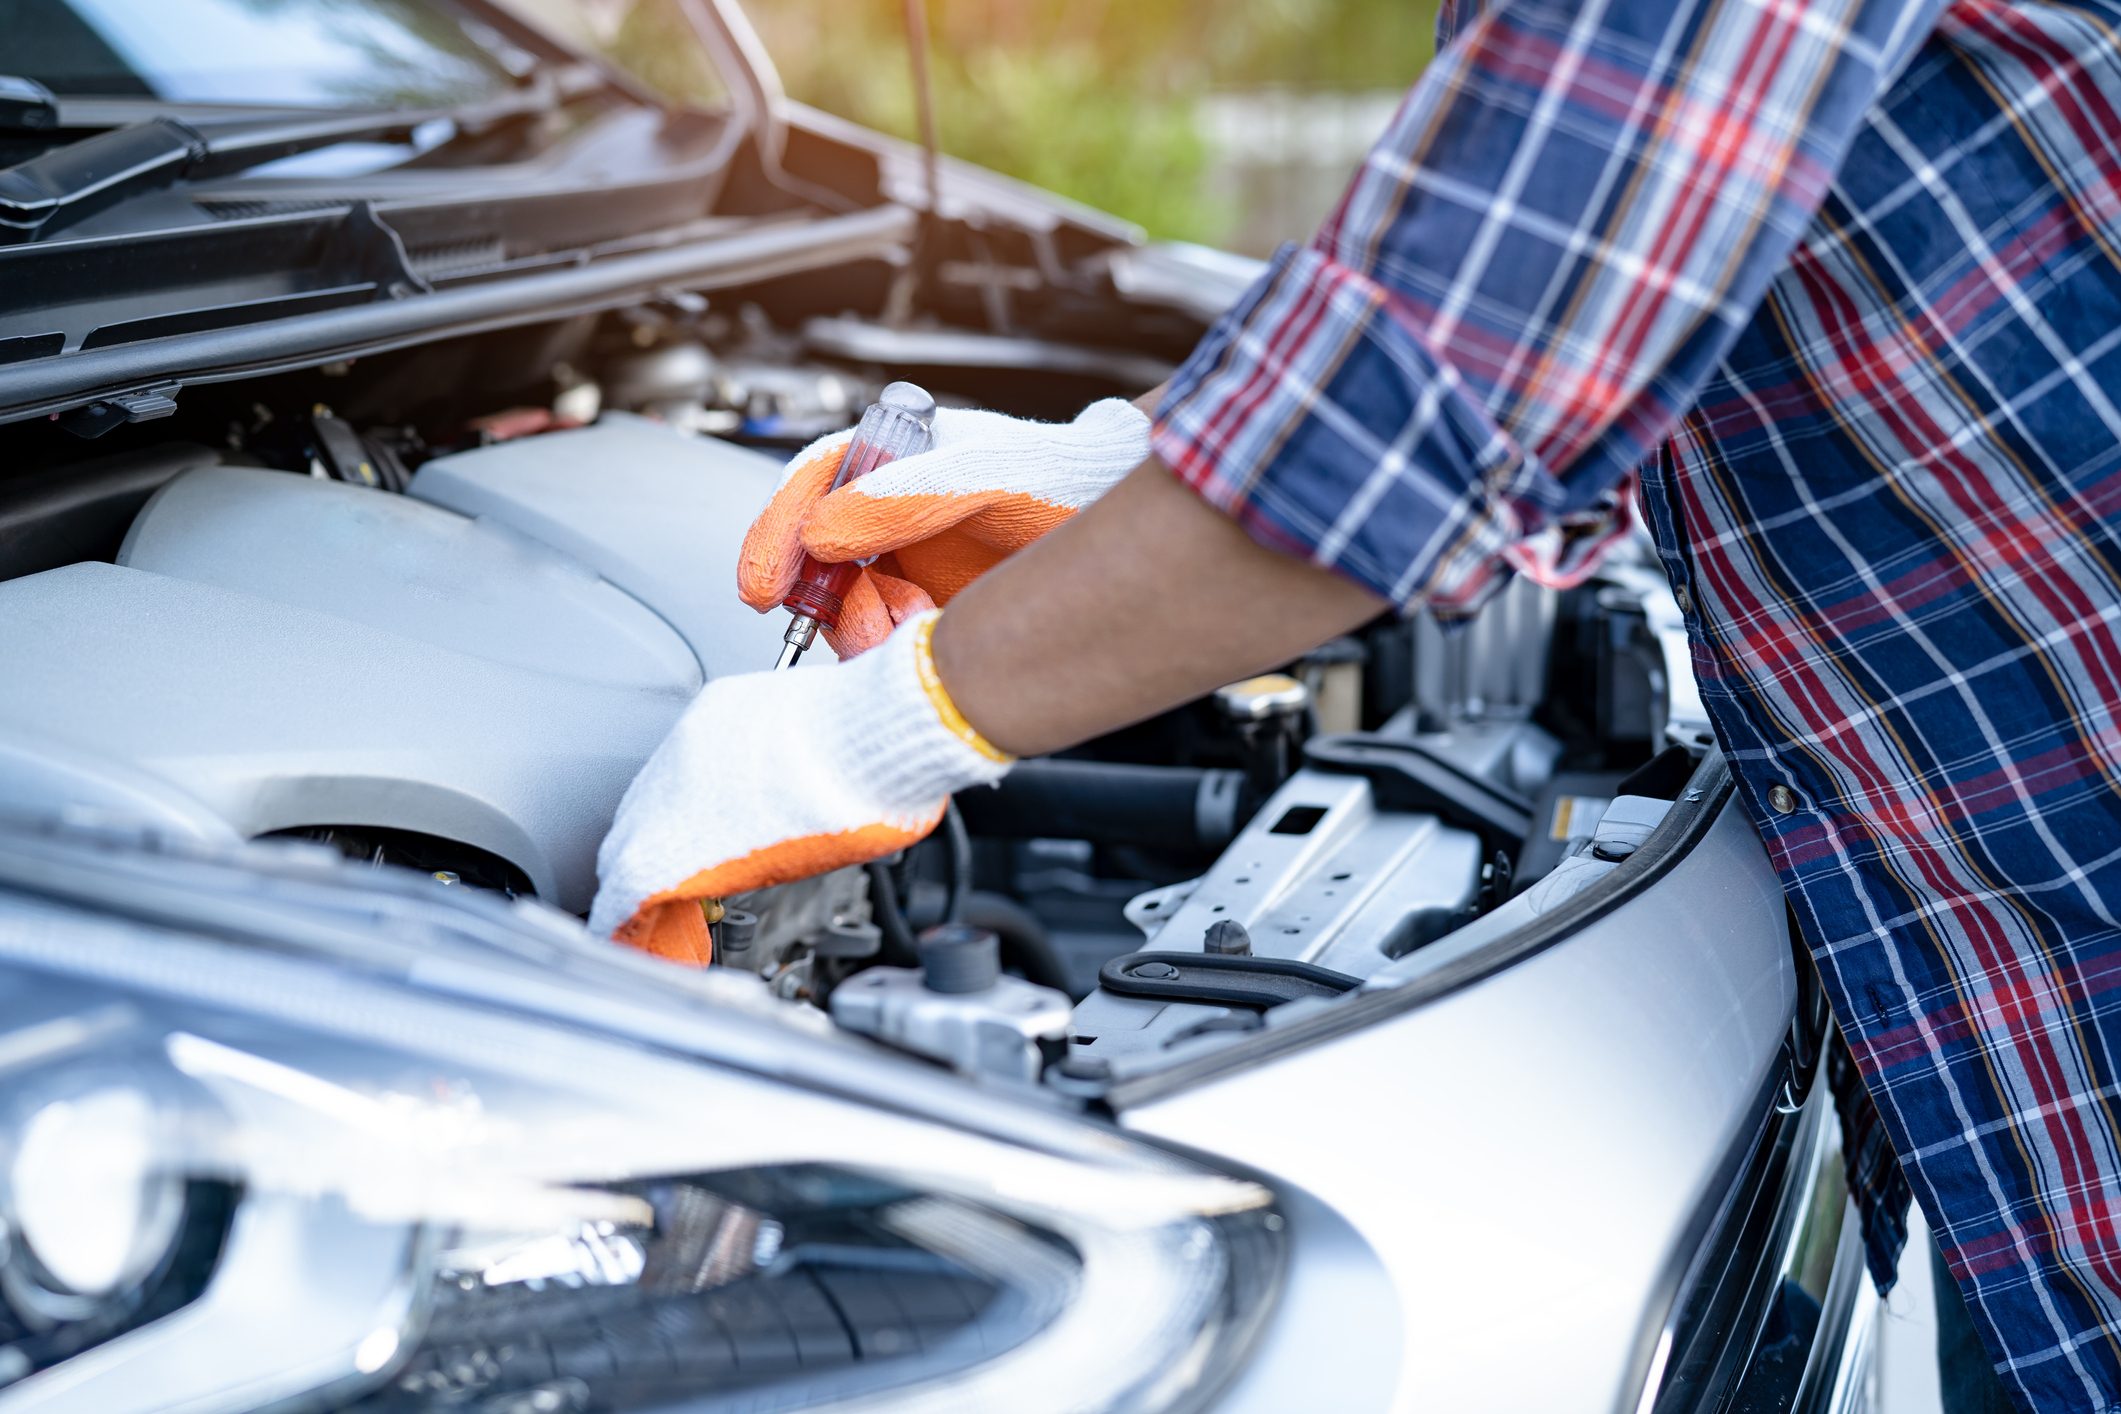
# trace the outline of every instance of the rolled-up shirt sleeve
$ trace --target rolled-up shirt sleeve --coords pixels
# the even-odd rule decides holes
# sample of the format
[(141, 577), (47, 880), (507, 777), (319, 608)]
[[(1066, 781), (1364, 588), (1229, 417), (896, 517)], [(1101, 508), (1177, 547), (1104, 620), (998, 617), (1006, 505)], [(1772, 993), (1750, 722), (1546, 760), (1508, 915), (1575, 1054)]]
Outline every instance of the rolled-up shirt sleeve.
[(1625, 527), (1626, 484), (1743, 328), (1822, 203), (1866, 109), (1935, 13), (1934, 0), (1506, 0), (1469, 19), (1412, 92), (1312, 241), (1282, 249), (1246, 295), (1215, 324), (1170, 384), (1154, 422), (1153, 447), (1166, 466), (1261, 542), (1331, 568), (1404, 609), (1427, 606), (1446, 618), (1469, 612), (1517, 566), (1567, 582)]

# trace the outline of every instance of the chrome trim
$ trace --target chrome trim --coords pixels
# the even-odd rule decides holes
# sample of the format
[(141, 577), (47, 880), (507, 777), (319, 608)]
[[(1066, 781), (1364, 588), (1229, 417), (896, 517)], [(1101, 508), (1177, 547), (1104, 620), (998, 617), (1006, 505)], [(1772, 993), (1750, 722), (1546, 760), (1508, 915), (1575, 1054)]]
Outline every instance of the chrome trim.
[(1827, 1086), (1803, 1086), (1787, 1073), (1772, 1088), (1775, 1097), (1702, 1239), (1656, 1337), (1649, 1373), (1635, 1407), (1637, 1414), (1663, 1414), (1719, 1407), (1754, 1383), (1788, 1378), (1763, 1363), (1763, 1344), (1773, 1312), (1795, 1292), (1820, 1306), (1790, 1407), (1797, 1414), (1818, 1414), (1864, 1407), (1876, 1302), (1868, 1290), (1859, 1223), (1847, 1194), (1838, 1118)]
[(1866, 1264), (1860, 1218), (1852, 1201), (1846, 1200), (1832, 1278), (1802, 1384), (1791, 1414), (1854, 1414), (1872, 1405), (1871, 1371), (1876, 1351), (1877, 1319), (1883, 1303), (1871, 1288)]

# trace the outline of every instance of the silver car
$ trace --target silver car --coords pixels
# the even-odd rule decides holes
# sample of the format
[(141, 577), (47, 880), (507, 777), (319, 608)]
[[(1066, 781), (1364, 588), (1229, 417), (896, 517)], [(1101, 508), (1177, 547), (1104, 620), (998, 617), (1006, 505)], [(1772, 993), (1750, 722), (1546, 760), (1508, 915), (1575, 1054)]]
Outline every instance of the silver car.
[(769, 665), (781, 631), (729, 593), (738, 543), (792, 447), (851, 421), (888, 378), (1032, 416), (1155, 385), (1250, 275), (1247, 261), (1144, 241), (1124, 224), (790, 104), (734, 4), (680, 4), (730, 96), (700, 107), (664, 99), (564, 36), (485, 0), (164, 0), (151, 17), (96, 0), (22, 0), (0, 87), (0, 1127), (0, 1410), (448, 1409), (1741, 1410), (1867, 1408), (1876, 1318), (1821, 1064), (1826, 1014), (1700, 709), (1676, 605), (1645, 555), (1565, 594), (1519, 585), (1464, 632), (1394, 621), (960, 800), (934, 841), (877, 864), (726, 901), (711, 969), (673, 968), (585, 933), (596, 846), (630, 777), (706, 679)]

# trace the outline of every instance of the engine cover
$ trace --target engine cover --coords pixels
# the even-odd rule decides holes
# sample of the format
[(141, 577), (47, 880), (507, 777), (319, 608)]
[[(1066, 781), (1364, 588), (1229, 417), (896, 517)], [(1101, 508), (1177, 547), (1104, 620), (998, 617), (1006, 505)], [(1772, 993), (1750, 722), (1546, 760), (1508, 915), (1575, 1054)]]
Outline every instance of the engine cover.
[(593, 425), (432, 461), (405, 497), (282, 472), (212, 465), (184, 473), (155, 495), (137, 519), (115, 564), (82, 563), (0, 584), (0, 800), (34, 815), (86, 810), (207, 839), (317, 826), (377, 826), (458, 840), (510, 860), (546, 899), (580, 912), (595, 891), (594, 854), (626, 785), (708, 675), (770, 665), (780, 626), (740, 606), (730, 589), (742, 533), (779, 478), (775, 459), (616, 413)]
[[(431, 461), (414, 477), (408, 496), (466, 515), (505, 524), (570, 556), (651, 608), (685, 639), (708, 677), (768, 668), (777, 657), (784, 619), (756, 614), (734, 597), (735, 569), (744, 533), (778, 484), (782, 463), (761, 453), (685, 433), (631, 414), (611, 413), (589, 428), (525, 439)], [(830, 663), (828, 650), (811, 658)]]

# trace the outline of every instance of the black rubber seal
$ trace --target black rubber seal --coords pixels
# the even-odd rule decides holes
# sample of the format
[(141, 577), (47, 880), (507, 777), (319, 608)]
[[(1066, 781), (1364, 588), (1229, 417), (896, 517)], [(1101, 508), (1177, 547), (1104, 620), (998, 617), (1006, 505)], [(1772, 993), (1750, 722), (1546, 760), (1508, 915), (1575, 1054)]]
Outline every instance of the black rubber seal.
[(1177, 951), (1135, 952), (1108, 960), (1099, 971), (1100, 988), (1118, 994), (1166, 1001), (1267, 1008), (1308, 997), (1335, 996), (1360, 987), (1359, 978), (1299, 960)]

